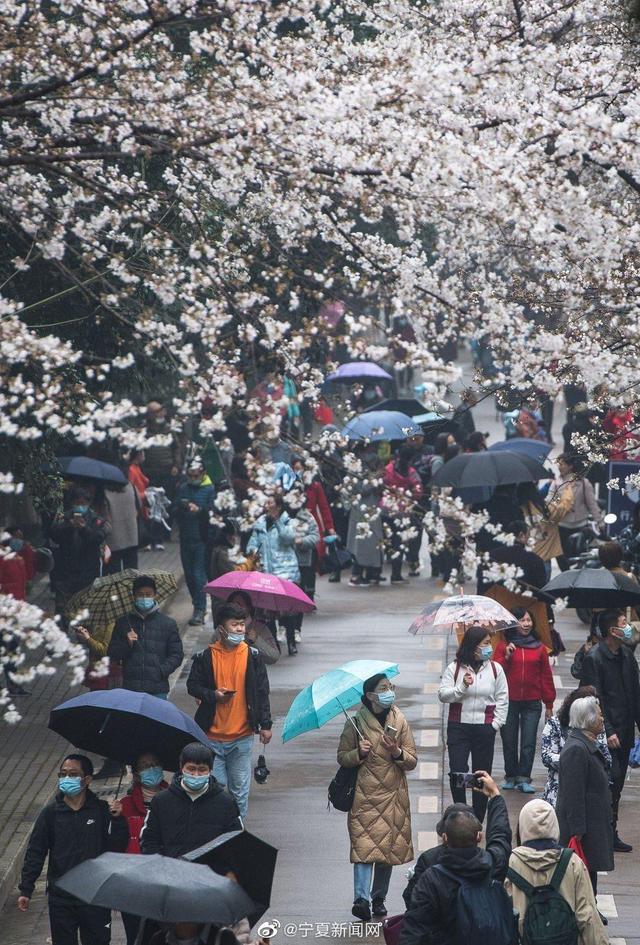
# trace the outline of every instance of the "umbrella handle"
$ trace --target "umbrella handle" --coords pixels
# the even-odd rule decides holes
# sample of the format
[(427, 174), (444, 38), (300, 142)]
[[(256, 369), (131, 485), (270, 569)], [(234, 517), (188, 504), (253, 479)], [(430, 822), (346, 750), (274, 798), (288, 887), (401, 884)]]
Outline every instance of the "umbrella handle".
[(111, 717), (112, 712), (108, 712), (107, 716), (106, 717), (99, 730), (98, 734), (101, 735), (103, 734), (108, 724)]
[(337, 701), (341, 708), (347, 719), (351, 724), (355, 730), (357, 735), (360, 739), (364, 739), (364, 736), (360, 732), (357, 727), (353, 718), (349, 716), (346, 710), (340, 701), (339, 697), (336, 697)]
[(116, 791), (115, 798), (117, 800), (121, 789), (124, 773), (125, 768), (122, 766), (120, 771), (120, 775), (119, 780)]

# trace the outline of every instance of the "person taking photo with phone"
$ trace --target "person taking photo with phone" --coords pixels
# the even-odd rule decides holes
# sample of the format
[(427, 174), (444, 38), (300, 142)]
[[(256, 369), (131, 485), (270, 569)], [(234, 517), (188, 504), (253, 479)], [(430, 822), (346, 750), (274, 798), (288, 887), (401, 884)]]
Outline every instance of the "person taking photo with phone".
[(413, 859), (410, 806), (406, 772), (416, 768), (417, 756), (415, 741), (407, 720), (395, 704), (395, 689), (386, 675), (379, 673), (364, 681), (361, 707), (353, 719), (346, 722), (338, 746), (337, 761), (344, 768), (359, 767), (353, 805), (348, 814), (348, 828), (351, 846), (350, 860), (354, 865), (354, 899), (352, 914), (363, 921), (388, 915), (385, 903), (393, 866), (409, 862)]
[(251, 764), (254, 733), (258, 733), (263, 746), (271, 740), (272, 730), (268, 677), (263, 659), (257, 649), (245, 642), (245, 611), (236, 605), (226, 603), (216, 613), (218, 639), (204, 650), (195, 654), (187, 683), (187, 690), (199, 703), (194, 719), (208, 735), (214, 755), (213, 775), (220, 784), (226, 786), (237, 802), (241, 817), (246, 816), (251, 778)]
[[(467, 786), (457, 775), (469, 772), (469, 758), (471, 757), (472, 770), (483, 770), (491, 774), (496, 733), (506, 722), (509, 704), (508, 685), (503, 668), (492, 660), (493, 652), (490, 633), (483, 626), (473, 625), (466, 630), (454, 661), (448, 665), (443, 675), (438, 694), (440, 702), (449, 704), (447, 731), (447, 745), (449, 756), (451, 794), (454, 802), (465, 802)], [(484, 793), (474, 791), (472, 803), (475, 816), (482, 823), (485, 816), (488, 798)]]

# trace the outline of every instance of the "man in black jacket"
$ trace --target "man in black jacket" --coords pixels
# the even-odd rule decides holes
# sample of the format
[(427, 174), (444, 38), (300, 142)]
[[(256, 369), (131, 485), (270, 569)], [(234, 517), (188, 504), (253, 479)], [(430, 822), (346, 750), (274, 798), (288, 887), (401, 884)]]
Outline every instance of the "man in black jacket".
[(215, 779), (227, 787), (236, 800), (242, 817), (246, 816), (251, 780), (251, 761), (254, 733), (259, 733), (260, 741), (266, 745), (270, 741), (272, 724), (269, 697), (269, 682), (263, 660), (258, 650), (245, 643), (245, 612), (235, 604), (224, 604), (216, 613), (219, 640), (195, 655), (187, 683), (187, 691), (200, 703), (194, 719), (208, 735), (215, 758), (213, 772)]
[(36, 821), (29, 840), (19, 885), (18, 907), (23, 913), (28, 910), (35, 885), (48, 854), (47, 884), (52, 945), (76, 945), (78, 932), (85, 945), (106, 945), (110, 942), (111, 918), (109, 909), (85, 904), (55, 888), (56, 880), (73, 867), (106, 852), (125, 852), (129, 837), (127, 821), (121, 814), (121, 803), (116, 801), (110, 803), (99, 799), (89, 790), (94, 766), (86, 756), (71, 753), (63, 762), (59, 772), (59, 790), (54, 800), (42, 810)]
[(159, 612), (156, 596), (156, 585), (153, 577), (142, 575), (135, 579), (132, 586), (136, 613), (127, 614), (116, 621), (108, 651), (109, 658), (123, 663), (123, 688), (135, 691), (144, 692), (163, 698), (168, 698), (170, 674), (179, 667), (184, 657), (183, 647), (176, 621)]
[(612, 759), (612, 806), (614, 833), (614, 852), (631, 852), (632, 846), (621, 840), (617, 829), (620, 797), (624, 786), (629, 759), (629, 753), (634, 744), (635, 724), (640, 728), (640, 680), (638, 666), (634, 654), (624, 641), (632, 638), (632, 628), (628, 625), (625, 612), (621, 610), (608, 610), (599, 617), (599, 626), (604, 639), (585, 656), (582, 667), (581, 686), (595, 685), (604, 718), (606, 736)]
[[(481, 849), (476, 844), (457, 847), (448, 843), (447, 823), (452, 834), (452, 818), (467, 818), (470, 824), (477, 829), (474, 838), (481, 839), (481, 826), (471, 811), (455, 810), (445, 818), (441, 828), (444, 842), (436, 863), (465, 881), (481, 881), (489, 877), (503, 879), (511, 851), (511, 833), (506, 806), (495, 782), (487, 772), (479, 771), (475, 775), (482, 780), (482, 790), (489, 798), (486, 849)], [(409, 908), (405, 914), (400, 941), (400, 945), (450, 945), (455, 941), (456, 901), (460, 884), (437, 869), (434, 863), (422, 872), (414, 887)]]
[(205, 745), (195, 742), (186, 746), (181, 753), (178, 772), (167, 790), (159, 792), (152, 800), (140, 837), (142, 854), (160, 854), (177, 858), (191, 851), (225, 833), (243, 829), (236, 802), (231, 796), (212, 776), (213, 754)]
[[(506, 876), (511, 850), (512, 833), (510, 827), (507, 808), (503, 798), (497, 790), (490, 797), (487, 809), (487, 851), (493, 862), (491, 873), (492, 877), (502, 882)], [(417, 859), (413, 873), (403, 893), (403, 897), (407, 910), (411, 905), (411, 899), (413, 891), (424, 871), (440, 862), (447, 851), (447, 844), (443, 842), (425, 851)], [(473, 815), (473, 807), (464, 803), (457, 802), (448, 806), (436, 826), (436, 834), (442, 839), (445, 829), (446, 821), (449, 815), (455, 812), (464, 811)]]

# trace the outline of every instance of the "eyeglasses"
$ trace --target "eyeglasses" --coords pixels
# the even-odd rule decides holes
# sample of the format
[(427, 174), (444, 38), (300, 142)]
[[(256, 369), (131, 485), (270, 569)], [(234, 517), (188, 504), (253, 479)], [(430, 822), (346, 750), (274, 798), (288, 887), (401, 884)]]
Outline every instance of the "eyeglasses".
[(383, 688), (377, 690), (378, 693), (387, 692), (395, 692), (395, 686), (391, 684)]

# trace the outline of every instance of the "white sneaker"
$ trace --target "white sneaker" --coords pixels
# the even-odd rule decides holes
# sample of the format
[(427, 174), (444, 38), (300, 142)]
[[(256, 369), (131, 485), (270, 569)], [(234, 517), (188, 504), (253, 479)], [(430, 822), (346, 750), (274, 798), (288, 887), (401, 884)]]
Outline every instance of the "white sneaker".
[(300, 643), (301, 641), (301, 631), (297, 628), (294, 632), (294, 639), (296, 643)]
[(286, 632), (284, 627), (278, 626), (277, 631), (276, 638), (278, 643), (282, 643), (286, 642)]
[(165, 546), (162, 544), (157, 544), (154, 546), (154, 550), (161, 552), (165, 552)]

